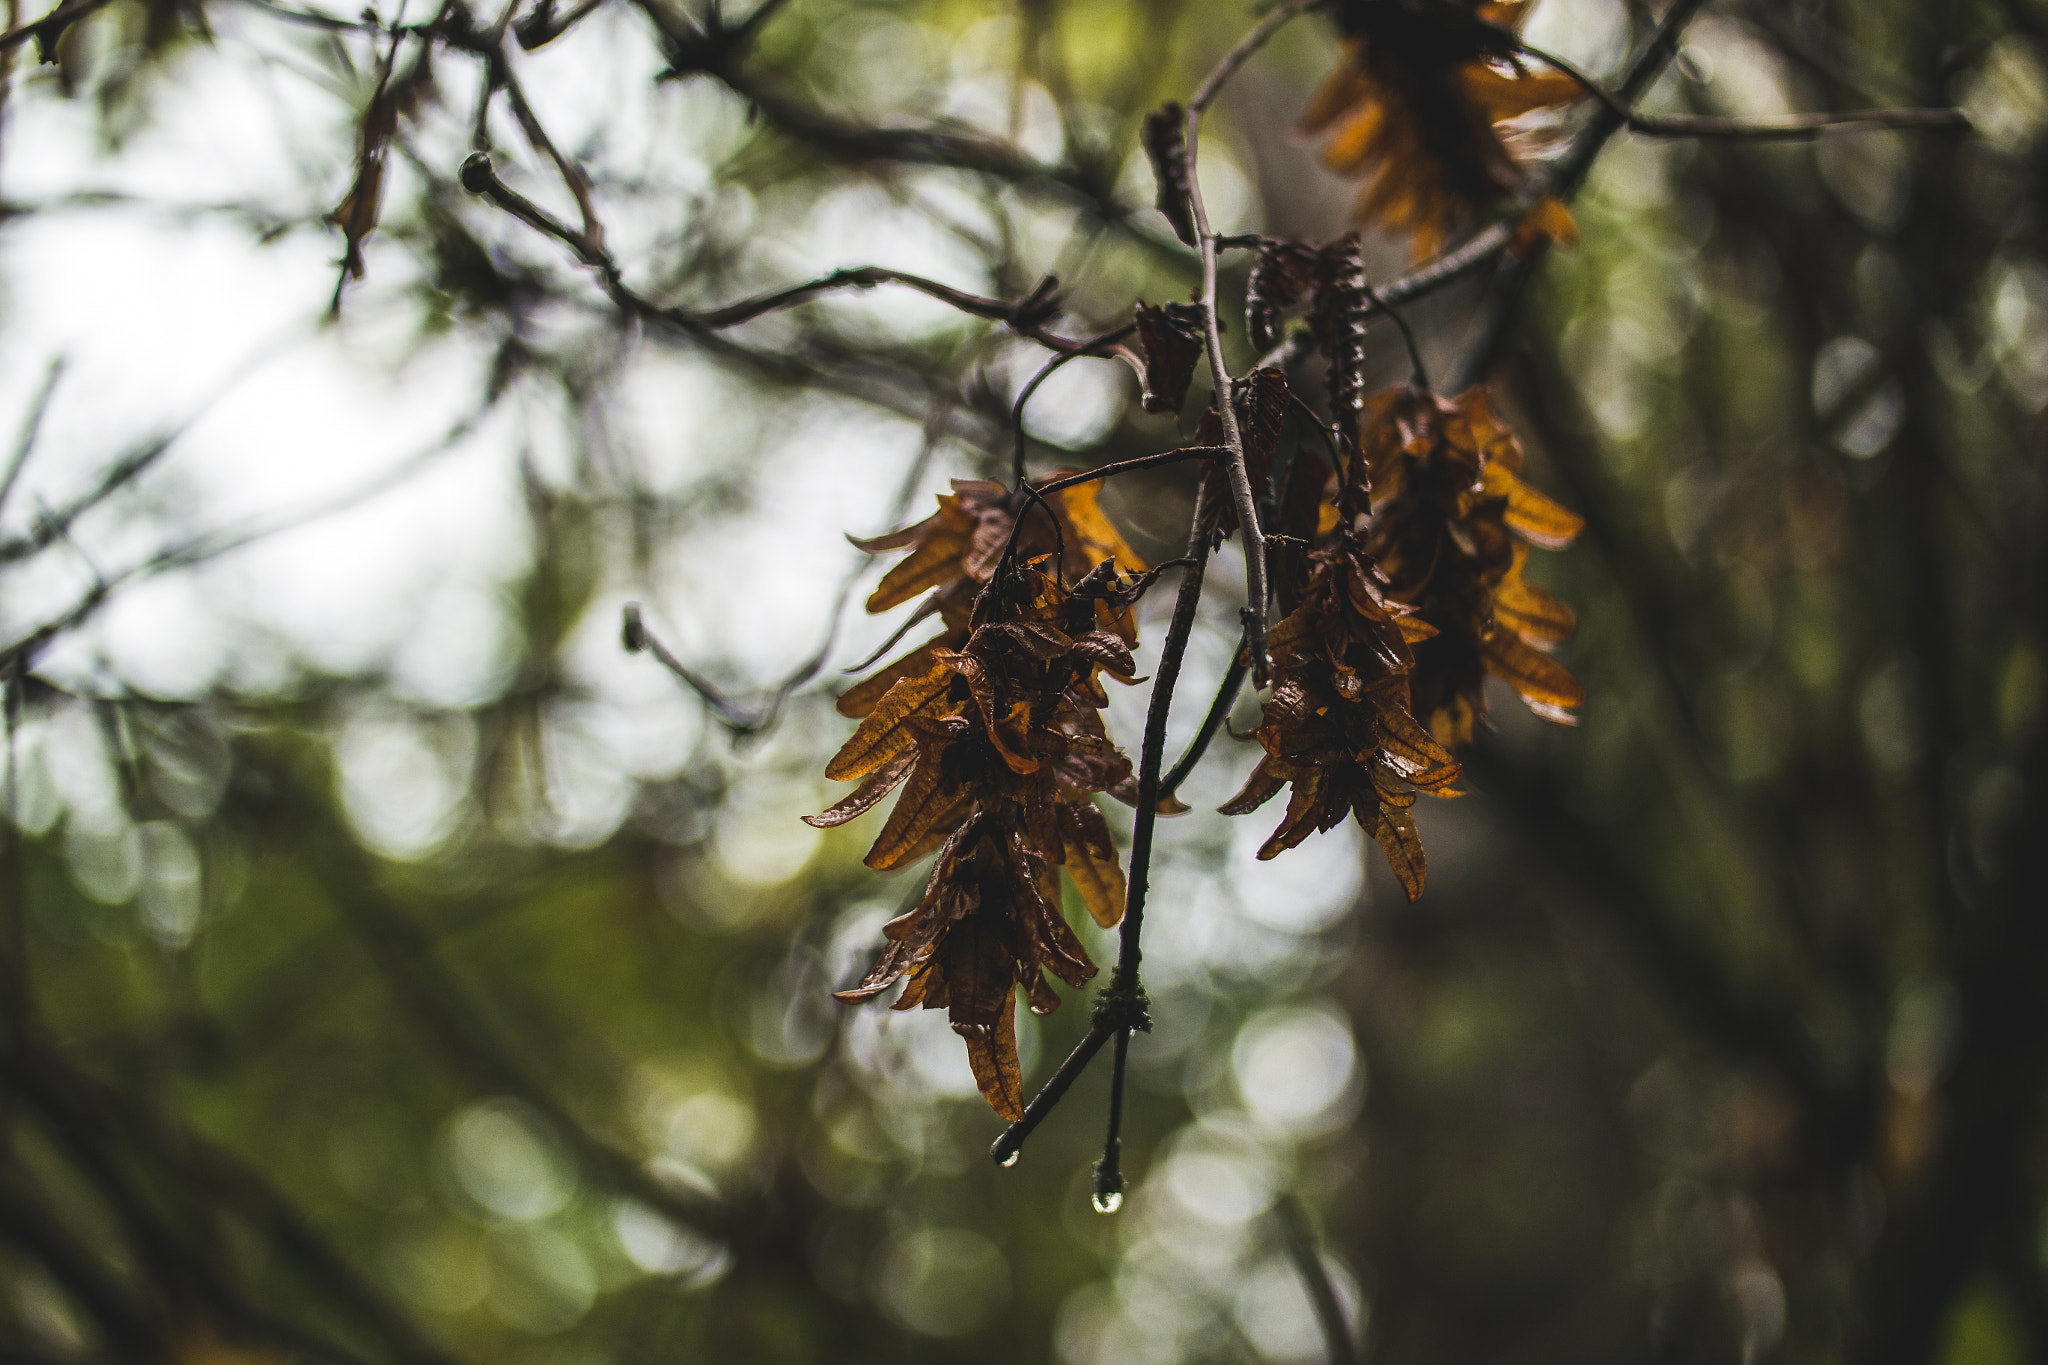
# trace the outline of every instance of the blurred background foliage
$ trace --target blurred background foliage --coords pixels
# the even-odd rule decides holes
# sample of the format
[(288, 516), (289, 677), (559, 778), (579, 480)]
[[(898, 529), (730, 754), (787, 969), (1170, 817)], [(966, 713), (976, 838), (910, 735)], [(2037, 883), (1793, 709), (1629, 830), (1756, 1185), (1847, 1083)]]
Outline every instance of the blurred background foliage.
[[(1421, 811), (1435, 876), (1412, 908), (1347, 827), (1258, 865), (1267, 822), (1210, 815), (1251, 766), (1250, 745), (1222, 744), (1162, 832), (1146, 961), (1157, 1027), (1134, 1042), (1123, 1212), (1089, 1210), (1105, 1080), (1091, 1073), (1007, 1171), (984, 1155), (997, 1130), (941, 1017), (835, 1006), (919, 876), (868, 874), (862, 829), (817, 833), (838, 678), (895, 626), (853, 612), (876, 570), (842, 542), (920, 517), (946, 479), (1005, 468), (1009, 404), (1046, 352), (901, 289), (834, 295), (715, 335), (627, 323), (565, 250), (455, 184), (475, 126), (481, 62), (437, 43), (429, 95), (398, 125), (379, 227), (331, 316), (342, 200), (388, 39), (266, 0), (67, 0), (68, 26), (14, 32), (0, 164), (0, 401), (23, 430), (0, 510), (9, 797), (0, 1059), (0, 1359), (31, 1361), (1056, 1361), (1074, 1365), (1325, 1358), (1275, 1201), (1303, 1201), (1352, 1330), (1374, 1362), (1901, 1360), (1996, 1365), (2048, 1356), (2048, 821), (2048, 601), (2042, 545), (2048, 294), (2042, 211), (2048, 10), (2032, 0), (1712, 0), (1650, 104), (1665, 111), (1740, 114), (1961, 102), (1979, 136), (1848, 133), (1805, 144), (1612, 142), (1577, 206), (1583, 242), (1541, 264), (1492, 373), (1543, 487), (1591, 518), (1581, 545), (1535, 566), (1583, 619), (1566, 659), (1592, 693), (1578, 730), (1542, 728), (1503, 693), (1462, 800)], [(574, 25), (508, 62), (553, 141), (589, 169), (611, 250), (642, 294), (700, 307), (874, 262), (1010, 299), (1056, 272), (1072, 336), (1191, 290), (1196, 265), (1153, 210), (1136, 120), (1189, 89), (1253, 18), (1242, 5), (1143, 0), (790, 0), (750, 26), (697, 0), (600, 0), (533, 19)], [(1201, 170), (1220, 230), (1334, 237), (1350, 196), (1288, 132), (1333, 47), (1314, 16), (1283, 32), (1218, 105)], [(1066, 366), (1028, 409), (1035, 467), (1086, 466), (1175, 444), (1114, 361)], [(1541, 0), (1530, 38), (1611, 73), (1656, 17), (1631, 0)], [(1193, 476), (1169, 469), (1112, 485), (1104, 503), (1151, 558), (1175, 554)], [(1409, 310), (1437, 372), (1457, 370), (1497, 289), (1482, 275)], [(575, 206), (499, 100), (485, 132), (504, 180), (566, 220)], [(1191, 732), (1237, 633), (1228, 591), (1206, 607), (1174, 733)], [(715, 709), (617, 641), (627, 599), (719, 690)], [(1033, 1086), (1086, 1027), (1073, 1002), (1021, 1029)], [(1111, 732), (1135, 745), (1143, 692), (1116, 698)], [(1404, 243), (1367, 243), (1380, 279), (1402, 271)]]

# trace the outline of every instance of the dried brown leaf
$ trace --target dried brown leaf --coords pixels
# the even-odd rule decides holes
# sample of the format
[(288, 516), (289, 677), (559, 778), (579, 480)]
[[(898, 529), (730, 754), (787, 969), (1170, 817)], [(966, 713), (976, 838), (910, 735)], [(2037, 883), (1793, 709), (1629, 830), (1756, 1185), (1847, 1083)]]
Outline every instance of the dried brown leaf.
[(953, 672), (936, 662), (922, 675), (903, 678), (892, 685), (826, 767), (825, 776), (835, 781), (853, 781), (879, 768), (905, 750), (914, 740), (908, 725), (913, 718), (934, 716), (946, 705)]
[(1108, 825), (1100, 811), (1091, 804), (1064, 804), (1059, 807), (1058, 818), (1066, 871), (1095, 921), (1104, 928), (1114, 927), (1123, 918), (1127, 891), (1125, 876)]
[(802, 817), (805, 823), (821, 829), (834, 827), (851, 821), (878, 804), (908, 776), (915, 761), (915, 753), (906, 751), (876, 770), (858, 789), (820, 814)]

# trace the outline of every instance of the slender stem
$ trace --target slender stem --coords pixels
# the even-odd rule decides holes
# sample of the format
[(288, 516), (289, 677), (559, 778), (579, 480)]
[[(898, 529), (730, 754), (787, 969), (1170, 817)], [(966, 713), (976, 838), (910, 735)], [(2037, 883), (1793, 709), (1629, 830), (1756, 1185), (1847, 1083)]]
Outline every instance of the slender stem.
[[(1233, 383), (1223, 353), (1217, 305), (1217, 244), (1207, 213), (1198, 175), (1198, 147), (1202, 104), (1189, 104), (1184, 140), (1188, 165), (1189, 195), (1201, 253), (1202, 278), (1200, 299), (1215, 402), (1228, 454), (1227, 471), (1230, 490), (1242, 530), (1247, 579), (1247, 601), (1243, 617), (1256, 685), (1264, 686), (1267, 674), (1265, 642), (1267, 593), (1265, 544), (1234, 404)], [(1209, 94), (1213, 79), (1203, 87)]]
[[(1282, 27), (1296, 17), (1329, 1), (1327, 0), (1286, 0), (1267, 13), (1215, 66), (1189, 101), (1190, 112), (1198, 113), (1206, 109), (1251, 56), (1255, 53)], [(1192, 161), (1193, 144), (1190, 140), (1189, 153)]]
[(1397, 307), (1389, 305), (1370, 283), (1366, 283), (1363, 288), (1368, 301), (1374, 305), (1376, 311), (1384, 313), (1392, 319), (1403, 338), (1411, 363), (1414, 387), (1427, 391), (1431, 388), (1426, 367), (1416, 338), (1407, 320)]
[(1093, 1198), (1098, 1211), (1112, 1213), (1121, 1205), (1125, 1185), (1120, 1166), (1123, 1099), (1130, 1031), (1127, 1027), (1115, 1030), (1112, 1063), (1111, 1088), (1107, 1118), (1107, 1129), (1103, 1154), (1093, 1172)]
[[(1065, 348), (1038, 371), (1020, 392), (1012, 407), (1011, 424), (1013, 435), (1013, 487), (1024, 488), (1027, 441), (1023, 420), (1025, 407), (1043, 383), (1067, 362), (1085, 355), (1100, 354), (1099, 348), (1121, 340), (1135, 330), (1135, 322), (1107, 331), (1074, 346)], [(976, 303), (999, 302), (960, 296)], [(1033, 296), (1045, 288), (1042, 284)], [(969, 306), (966, 311), (977, 311)]]
[(1216, 734), (1222, 729), (1234, 705), (1248, 671), (1241, 648), (1233, 656), (1200, 729), (1182, 757), (1162, 780), (1158, 796), (1159, 801), (1166, 801), (1176, 796), (1180, 786), (1199, 763)]
[(595, 206), (592, 181), (578, 162), (561, 152), (531, 109), (504, 53), (502, 43), (491, 59), (509, 105), (529, 145), (549, 158), (556, 168), (559, 176), (576, 201), (582, 223), (582, 241), (591, 254), (604, 254), (604, 230)]
[(1039, 495), (1049, 494), (1082, 484), (1146, 468), (1158, 467), (1200, 459), (1212, 459), (1224, 453), (1222, 447), (1192, 446), (1136, 457), (1104, 465), (1033, 486)]
[[(1203, 305), (1209, 355), (1229, 462), (1232, 495), (1245, 536), (1250, 605), (1245, 612), (1246, 634), (1258, 676), (1263, 680), (1266, 588), (1264, 546), (1223, 356), (1216, 308), (1217, 238), (1210, 229), (1195, 169), (1201, 113), (1248, 58), (1286, 22), (1325, 0), (1289, 0), (1269, 13), (1211, 72), (1190, 102), (1186, 130), (1190, 193), (1203, 258)], [(1188, 559), (1154, 679), (1140, 758), (1137, 805), (1118, 962), (1109, 990), (1138, 992), (1143, 915), (1160, 790), (1166, 723), (1200, 599), (1208, 555), (1203, 529), (1209, 511), (1206, 490), (1197, 496), (1189, 537)], [(1113, 1033), (1118, 1038), (1120, 1058), (1130, 1029), (1100, 1018), (1080, 1044), (990, 1151), (997, 1164), (1007, 1164)], [(1118, 1143), (1124, 1070), (1119, 1064), (1112, 1081), (1112, 1149)], [(1111, 1171), (1118, 1170), (1113, 1157), (1105, 1153)]]
[(1158, 810), (1166, 726), (1175, 689), (1201, 597), (1207, 559), (1201, 528), (1208, 499), (1197, 495), (1195, 528), (1191, 531), (1189, 548), (1190, 566), (1183, 572), (1173, 614), (1154, 676), (1141, 752), (1125, 912), (1120, 931), (1117, 977), (1124, 983), (1135, 986), (1140, 966), (1142, 925), (1148, 890), (1149, 869)]
[(0, 507), (4, 507), (29, 459), (34, 450), (42, 424), (62, 375), (65, 363), (61, 357), (52, 363), (23, 423), (18, 439), (4, 472), (0, 472)]
[[(1197, 494), (1189, 535), (1188, 558), (1153, 683), (1140, 758), (1137, 801), (1124, 917), (1121, 925), (1118, 963), (1108, 989), (1137, 993), (1141, 955), (1140, 942), (1154, 827), (1156, 822), (1167, 717), (1199, 602), (1208, 552), (1203, 527), (1209, 511), (1206, 488)], [(1100, 1014), (1089, 1032), (1024, 1111), (1024, 1116), (1010, 1125), (991, 1148), (991, 1157), (999, 1164), (1007, 1164), (1112, 1035), (1129, 1033), (1117, 1020)], [(1119, 1072), (1111, 1102), (1114, 1107), (1121, 1104), (1121, 1077)]]
[(1009, 1165), (1020, 1152), (1025, 1141), (1059, 1102), (1114, 1031), (1106, 1026), (1093, 1026), (1035, 1097), (1027, 1104), (1023, 1117), (1009, 1125), (991, 1147), (991, 1157), (999, 1165)]
[(1649, 137), (1776, 140), (1813, 138), (1830, 131), (1863, 127), (1970, 131), (1974, 125), (1960, 108), (1894, 108), (1812, 113), (1747, 118), (1685, 115), (1659, 116), (1642, 114), (1571, 61), (1518, 39), (1517, 50), (1550, 65), (1571, 78), (1622, 121), (1629, 130)]
[[(1652, 36), (1632, 60), (1611, 102), (1603, 105), (1565, 153), (1551, 167), (1535, 194), (1569, 200), (1580, 189), (1606, 143), (1628, 124), (1628, 109), (1647, 92), (1675, 53), (1683, 32), (1704, 5), (1704, 0), (1673, 0)], [(1528, 259), (1516, 262), (1491, 282), (1492, 298), (1489, 313), (1476, 342), (1470, 347), (1450, 388), (1456, 393), (1478, 381), (1489, 371), (1535, 265), (1541, 259), (1542, 243), (1538, 241)], [(1515, 238), (1512, 222), (1498, 223), (1456, 254), (1464, 255), (1489, 234), (1501, 234), (1501, 240), (1482, 259), (1489, 258)], [(1381, 292), (1392, 297), (1395, 287)]]
[(51, 42), (70, 24), (104, 7), (111, 0), (67, 0), (38, 19), (9, 29), (0, 34), (0, 51), (10, 50), (31, 38), (45, 39)]
[(1242, 532), (1246, 564), (1247, 604), (1242, 615), (1255, 684), (1265, 686), (1268, 672), (1266, 649), (1268, 588), (1265, 542), (1234, 405), (1233, 383), (1223, 353), (1217, 303), (1218, 237), (1211, 226), (1199, 177), (1199, 143), (1202, 114), (1250, 57), (1287, 23), (1325, 0), (1287, 0), (1273, 9), (1218, 62), (1189, 101), (1183, 142), (1190, 204), (1201, 255), (1202, 280), (1200, 299), (1216, 406), (1229, 455), (1227, 476)]

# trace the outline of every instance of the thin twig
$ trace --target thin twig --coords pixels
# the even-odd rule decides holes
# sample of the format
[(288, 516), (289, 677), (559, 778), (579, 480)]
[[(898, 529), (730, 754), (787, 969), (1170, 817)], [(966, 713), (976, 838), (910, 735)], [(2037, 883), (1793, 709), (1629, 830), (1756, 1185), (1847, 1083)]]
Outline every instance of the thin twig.
[(1217, 458), (1225, 453), (1223, 447), (1196, 446), (1179, 448), (1111, 463), (1034, 486), (1034, 491), (1042, 496), (1082, 484), (1142, 469), (1159, 467), (1196, 460)]
[[(1644, 96), (1675, 54), (1683, 32), (1704, 5), (1704, 0), (1673, 0), (1650, 38), (1632, 60), (1611, 102), (1602, 104), (1565, 153), (1555, 162), (1529, 196), (1531, 200), (1547, 197), (1570, 200), (1584, 182), (1608, 141), (1628, 125), (1628, 110)], [(1452, 391), (1460, 391), (1479, 381), (1491, 367), (1535, 264), (1541, 259), (1544, 243), (1538, 240), (1525, 260), (1518, 261), (1492, 281), (1493, 295), (1488, 314), (1453, 381)], [(1490, 260), (1515, 239), (1513, 220), (1499, 223), (1480, 236), (1497, 235), (1500, 241), (1483, 258)]]
[(1427, 391), (1431, 388), (1426, 367), (1414, 332), (1399, 308), (1389, 304), (1368, 281), (1363, 286), (1366, 298), (1378, 312), (1384, 313), (1393, 320), (1403, 339), (1411, 362), (1413, 383), (1419, 389)]
[[(865, 560), (844, 578), (828, 618), (825, 634), (816, 649), (772, 687), (765, 689), (751, 705), (737, 700), (681, 660), (660, 638), (647, 628), (639, 602), (627, 602), (622, 613), (622, 643), (627, 652), (647, 652), (700, 699), (736, 740), (758, 735), (773, 727), (792, 694), (821, 671), (835, 641), (844, 609), (865, 568)], [(927, 425), (926, 439), (902, 484), (887, 520), (891, 524), (900, 520), (935, 450), (942, 425), (936, 415)]]
[(1174, 799), (1179, 788), (1203, 758), (1210, 744), (1226, 723), (1248, 672), (1241, 640), (1239, 648), (1234, 653), (1200, 729), (1181, 758), (1161, 781), (1158, 800), (1163, 801)]
[[(1114, 1035), (1125, 1048), (1132, 1029), (1149, 1027), (1140, 980), (1142, 924), (1149, 879), (1149, 866), (1159, 803), (1166, 724), (1200, 601), (1209, 551), (1205, 528), (1210, 512), (1207, 486), (1198, 491), (1190, 527), (1187, 561), (1153, 681), (1140, 757), (1136, 809), (1118, 961), (1110, 982), (1097, 996), (1095, 1020), (1088, 1034), (990, 1150), (998, 1164), (1007, 1165), (1104, 1044)], [(1209, 228), (1194, 170), (1200, 113), (1247, 58), (1284, 23), (1322, 0), (1291, 0), (1267, 15), (1208, 76), (1189, 107), (1187, 134), (1192, 205), (1203, 249), (1205, 313), (1211, 361), (1233, 478), (1233, 497), (1239, 509), (1257, 610), (1246, 609), (1246, 636), (1257, 641), (1254, 659), (1263, 659), (1265, 581), (1262, 542), (1222, 355), (1216, 312), (1216, 237)], [(1120, 1178), (1120, 1122), (1112, 1124), (1103, 1164)], [(1112, 1077), (1111, 1112), (1120, 1118), (1123, 1069)]]
[(15, 447), (4, 473), (0, 473), (0, 509), (4, 507), (25, 467), (35, 445), (42, 425), (65, 365), (64, 359), (60, 357), (52, 362), (45, 379), (28, 411)]
[(1121, 1170), (1121, 1131), (1130, 1029), (1120, 1027), (1114, 1031), (1112, 1057), (1111, 1086), (1107, 1114), (1107, 1128), (1103, 1152), (1092, 1173), (1093, 1201), (1098, 1212), (1114, 1213), (1122, 1206), (1125, 1184)]
[(1267, 14), (1211, 71), (1188, 103), (1183, 141), (1189, 202), (1201, 256), (1201, 306), (1216, 407), (1229, 455), (1228, 480), (1243, 538), (1248, 599), (1242, 615), (1255, 685), (1264, 687), (1268, 673), (1266, 646), (1268, 596), (1266, 548), (1234, 403), (1233, 384), (1223, 352), (1217, 297), (1218, 238), (1209, 221), (1199, 176), (1199, 142), (1202, 115), (1234, 74), (1281, 26), (1324, 0), (1288, 0)]
[(66, 0), (53, 10), (37, 19), (0, 33), (0, 52), (10, 51), (32, 37), (45, 44), (54, 44), (67, 27), (104, 7), (111, 0)]
[(1114, 1031), (1099, 1023), (1094, 1025), (1046, 1083), (1027, 1105), (1022, 1117), (1008, 1126), (992, 1145), (990, 1155), (999, 1166), (1009, 1166), (1018, 1158), (1025, 1141), (1060, 1101)]
[(592, 254), (604, 254), (604, 229), (596, 211), (592, 182), (579, 163), (559, 150), (530, 107), (501, 45), (492, 60), (509, 105), (529, 145), (549, 158), (577, 203), (583, 226), (581, 240)]
[[(1330, 0), (1286, 0), (1271, 10), (1214, 66), (1189, 102), (1190, 113), (1203, 112), (1242, 67), (1281, 27), (1300, 15)], [(1189, 154), (1193, 160), (1193, 145), (1190, 141)]]
[(1088, 351), (1128, 335), (1136, 327), (1134, 323), (1098, 335), (1087, 343), (1087, 350), (1064, 350), (1039, 369), (1020, 391), (1012, 405), (1010, 421), (1013, 438), (1012, 467), (1012, 482), (1014, 487), (1023, 488), (1026, 482), (1025, 471), (1027, 451), (1027, 439), (1023, 418), (1026, 405), (1044, 383), (1065, 364)]
[(1628, 130), (1648, 137), (1771, 140), (1809, 139), (1833, 131), (1871, 128), (1970, 131), (1974, 128), (1966, 113), (1958, 108), (1889, 108), (1741, 118), (1685, 115), (1644, 115), (1571, 61), (1516, 38), (1516, 49), (1566, 74), (1621, 120)]

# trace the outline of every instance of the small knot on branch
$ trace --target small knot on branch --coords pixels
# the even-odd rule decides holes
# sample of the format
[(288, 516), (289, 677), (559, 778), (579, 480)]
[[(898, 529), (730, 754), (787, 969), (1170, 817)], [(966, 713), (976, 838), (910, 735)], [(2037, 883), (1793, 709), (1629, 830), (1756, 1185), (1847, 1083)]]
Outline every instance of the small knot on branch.
[(1120, 967), (1113, 972), (1110, 982), (1097, 994), (1092, 1009), (1092, 1021), (1096, 1029), (1111, 1033), (1150, 1032), (1149, 999), (1134, 971), (1127, 980)]
[(1051, 321), (1059, 313), (1060, 303), (1058, 295), (1059, 280), (1056, 276), (1049, 274), (1042, 278), (1034, 288), (1011, 308), (1005, 323), (1021, 333), (1028, 333)]

